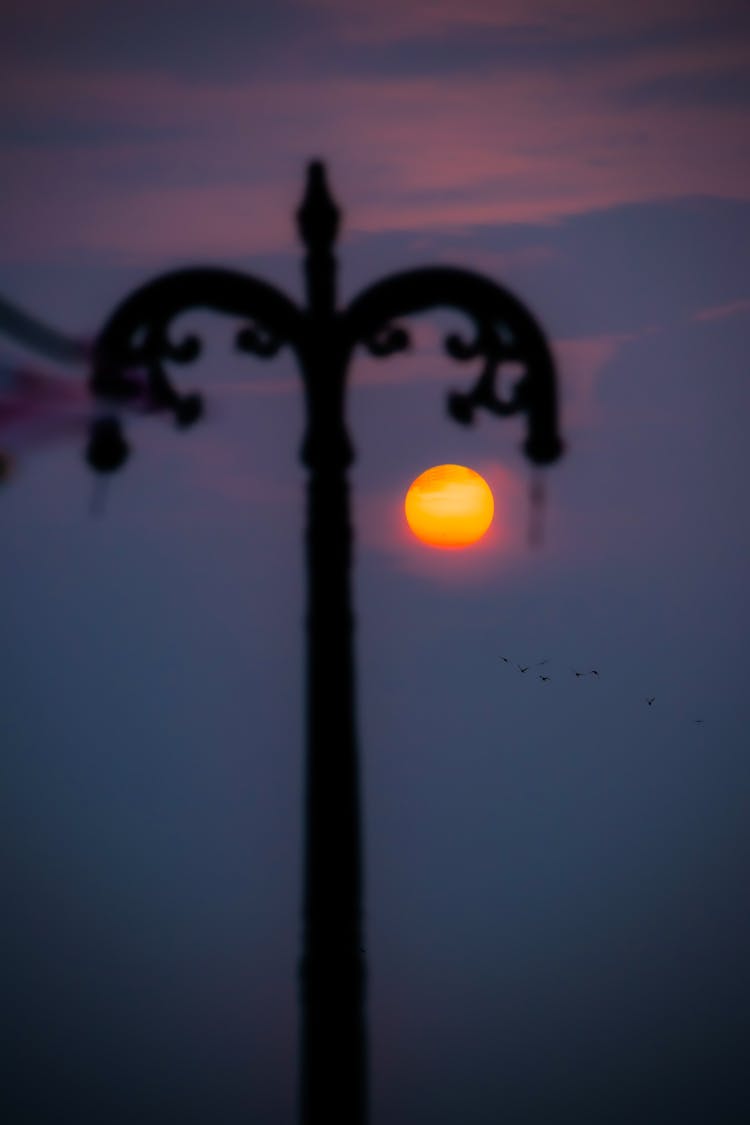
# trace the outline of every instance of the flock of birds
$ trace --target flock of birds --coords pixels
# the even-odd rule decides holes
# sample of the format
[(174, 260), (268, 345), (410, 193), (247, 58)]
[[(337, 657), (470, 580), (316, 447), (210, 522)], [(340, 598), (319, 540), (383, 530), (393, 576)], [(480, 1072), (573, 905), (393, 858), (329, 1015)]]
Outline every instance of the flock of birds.
[[(516, 668), (521, 675), (532, 671), (542, 683), (550, 682), (552, 678), (549, 674), (536, 671), (537, 669), (547, 666), (550, 662), (549, 658), (545, 659), (534, 664), (525, 665), (519, 664), (505, 656), (499, 656), (500, 660), (510, 667)], [(572, 668), (571, 673), (578, 679), (586, 677), (592, 677), (597, 680), (601, 677), (597, 669), (584, 670)], [(648, 707), (652, 707), (657, 696), (645, 696), (644, 701)], [(702, 718), (694, 718), (693, 722), (697, 725), (703, 725), (704, 721)]]

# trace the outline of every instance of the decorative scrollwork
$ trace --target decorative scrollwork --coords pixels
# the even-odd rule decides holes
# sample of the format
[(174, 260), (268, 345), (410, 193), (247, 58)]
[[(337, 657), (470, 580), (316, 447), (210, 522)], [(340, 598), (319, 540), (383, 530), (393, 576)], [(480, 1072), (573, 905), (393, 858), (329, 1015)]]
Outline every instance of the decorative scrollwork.
[(147, 375), (147, 386), (150, 403), (155, 409), (164, 408), (172, 410), (179, 425), (189, 425), (200, 416), (201, 410), (185, 410), (183, 397), (171, 383), (165, 366), (167, 362), (186, 364), (194, 362), (201, 356), (203, 348), (200, 338), (191, 332), (178, 341), (173, 340), (168, 333), (172, 322), (165, 320), (148, 325), (144, 342), (140, 352), (132, 348), (130, 353), (135, 366), (144, 368)]
[[(523, 450), (535, 463), (548, 463), (558, 458), (563, 449), (557, 430), (556, 385), (554, 363), (543, 333), (527, 309), (509, 292), (493, 282), (470, 271), (446, 268), (408, 270), (373, 285), (352, 302), (343, 317), (350, 349), (362, 342), (373, 355), (388, 355), (399, 349), (400, 337), (383, 329), (397, 318), (445, 306), (463, 312), (475, 324), (476, 336), (468, 340), (458, 333), (450, 333), (443, 342), (448, 355), (461, 362), (484, 358), (484, 364), (475, 385), (467, 392), (451, 391), (446, 402), (449, 415), (463, 424), (470, 424), (479, 406), (498, 416), (506, 416), (522, 412), (527, 415), (528, 431)], [(507, 388), (501, 385), (516, 376)]]
[(261, 358), (272, 358), (278, 353), (284, 341), (271, 332), (263, 329), (253, 323), (242, 328), (237, 334), (235, 343), (238, 350), (249, 354), (253, 354)]
[(170, 341), (168, 334), (168, 325), (164, 325), (162, 329), (162, 335), (161, 354), (163, 358), (182, 364), (190, 363), (196, 361), (202, 353), (202, 342), (196, 334), (189, 334), (177, 343)]
[[(192, 426), (202, 415), (204, 410), (203, 397), (195, 393), (179, 393), (171, 383), (164, 364), (169, 361), (182, 364), (194, 362), (202, 352), (201, 340), (193, 333), (175, 341), (169, 335), (170, 319), (162, 318), (139, 326), (123, 337), (117, 350), (100, 342), (96, 352), (96, 366), (92, 380), (92, 389), (97, 396), (110, 400), (137, 405), (139, 409), (149, 411), (165, 409), (171, 411), (179, 428)], [(90, 464), (108, 471), (119, 466), (120, 461), (89, 455)], [(102, 444), (95, 434), (92, 438), (92, 449)], [(100, 437), (110, 438), (109, 430)]]
[(557, 428), (556, 378), (553, 360), (542, 331), (524, 305), (506, 289), (471, 271), (442, 267), (412, 270), (393, 275), (369, 287), (344, 310), (337, 311), (335, 288), (336, 263), (332, 251), (341, 214), (327, 189), (324, 166), (316, 161), (309, 169), (307, 193), (298, 214), (299, 230), (308, 252), (305, 259), (308, 303), (303, 310), (270, 284), (234, 271), (201, 268), (170, 273), (138, 289), (113, 314), (96, 342), (92, 390), (98, 395), (130, 400), (147, 390), (147, 406), (170, 409), (179, 425), (190, 425), (202, 414), (201, 397), (178, 393), (170, 379), (168, 363), (192, 363), (201, 353), (201, 340), (193, 333), (174, 340), (168, 331), (178, 316), (192, 309), (210, 309), (238, 319), (243, 326), (235, 333), (235, 345), (240, 351), (271, 359), (287, 343), (295, 351), (308, 395), (310, 415), (302, 452), (305, 463), (316, 466), (349, 464), (352, 454), (343, 418), (344, 387), (351, 354), (361, 344), (373, 357), (384, 358), (412, 348), (411, 336), (400, 320), (432, 309), (451, 308), (465, 315), (475, 329), (472, 338), (453, 331), (443, 340), (447, 355), (460, 362), (482, 360), (482, 369), (469, 391), (452, 391), (447, 398), (448, 414), (465, 425), (471, 423), (478, 407), (500, 416), (525, 413), (528, 427), (524, 450), (532, 462), (553, 462), (563, 451)]
[(167, 363), (190, 364), (202, 354), (202, 341), (194, 332), (175, 339), (169, 334), (176, 317), (192, 309), (208, 308), (250, 321), (236, 334), (235, 343), (239, 350), (265, 358), (273, 357), (285, 342), (301, 348), (305, 332), (302, 314), (294, 304), (271, 285), (240, 273), (213, 269), (183, 270), (161, 277), (137, 291), (116, 310), (98, 338), (95, 349), (95, 366), (91, 383), (94, 395), (126, 402), (144, 398), (144, 378), (146, 408), (171, 410), (179, 427), (191, 426), (204, 411), (201, 395), (177, 392), (167, 370)]
[(483, 353), (482, 338), (479, 332), (474, 341), (467, 343), (458, 333), (451, 333), (445, 338), (444, 345), (446, 353), (453, 358), (460, 361), (467, 361), (476, 358)]
[(481, 407), (498, 416), (509, 416), (525, 409), (527, 405), (525, 394), (527, 371), (523, 370), (508, 392), (501, 393), (503, 379), (508, 373), (507, 363), (525, 366), (511, 330), (502, 331), (484, 324), (479, 327), (474, 340), (467, 343), (459, 334), (454, 333), (445, 338), (445, 351), (458, 361), (470, 361), (483, 355), (485, 362), (477, 382), (469, 392), (452, 391), (448, 394), (447, 405), (450, 415), (462, 424), (472, 424), (475, 408)]
[(409, 350), (412, 345), (411, 338), (408, 332), (403, 326), (386, 323), (361, 341), (370, 355), (379, 358), (387, 357), (395, 353)]

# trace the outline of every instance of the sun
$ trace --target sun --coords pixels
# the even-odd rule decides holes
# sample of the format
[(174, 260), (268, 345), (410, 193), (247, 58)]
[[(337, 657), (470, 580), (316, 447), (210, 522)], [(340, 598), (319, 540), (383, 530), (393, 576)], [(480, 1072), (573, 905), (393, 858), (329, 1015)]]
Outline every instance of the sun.
[(405, 518), (413, 534), (427, 545), (438, 548), (453, 549), (469, 547), (483, 537), (491, 525), (494, 513), (493, 495), (486, 481), (476, 472), (464, 466), (452, 464), (443, 464), (428, 469), (415, 479), (407, 491), (404, 503)]

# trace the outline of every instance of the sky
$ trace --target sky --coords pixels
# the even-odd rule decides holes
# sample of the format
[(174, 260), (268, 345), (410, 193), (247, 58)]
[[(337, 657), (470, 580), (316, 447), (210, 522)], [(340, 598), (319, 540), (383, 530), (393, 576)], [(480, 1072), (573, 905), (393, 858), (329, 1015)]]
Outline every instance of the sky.
[[(444, 333), (467, 328), (458, 313), (413, 318), (414, 351), (382, 360), (358, 356), (350, 378), (359, 719), (364, 815), (371, 1124), (731, 1124), (747, 1120), (749, 792), (747, 415), (750, 408), (750, 13), (744, 0), (637, 0), (628, 6), (576, 0), (277, 0), (274, 4), (151, 0), (36, 0), (3, 6), (0, 42), (0, 296), (85, 342), (133, 288), (169, 269), (202, 263), (242, 269), (302, 297), (300, 249), (293, 220), (309, 159), (323, 158), (344, 217), (338, 249), (341, 303), (391, 271), (433, 264), (478, 270), (516, 293), (546, 328), (559, 369), (564, 459), (547, 470), (543, 543), (528, 544), (530, 469), (522, 457), (523, 422), (483, 415), (466, 430), (446, 417), (445, 392), (468, 386), (473, 369), (443, 354)], [(4, 1023), (13, 1067), (7, 1090), (12, 1122), (288, 1122), (295, 1120), (303, 746), (304, 472), (298, 456), (304, 421), (300, 380), (287, 354), (266, 362), (232, 353), (232, 322), (201, 312), (179, 322), (205, 334), (205, 356), (175, 373), (183, 387), (205, 394), (207, 417), (185, 433), (159, 415), (128, 420), (133, 455), (93, 515), (94, 483), (83, 459), (89, 404), (85, 363), (56, 363), (0, 334), (0, 405), (19, 368), (52, 378), (49, 410), (38, 424), (0, 436), (14, 470), (0, 485), (4, 635), (1, 691)], [(480, 471), (495, 492), (495, 523), (476, 548), (441, 553), (411, 538), (401, 508), (410, 481), (445, 461)]]

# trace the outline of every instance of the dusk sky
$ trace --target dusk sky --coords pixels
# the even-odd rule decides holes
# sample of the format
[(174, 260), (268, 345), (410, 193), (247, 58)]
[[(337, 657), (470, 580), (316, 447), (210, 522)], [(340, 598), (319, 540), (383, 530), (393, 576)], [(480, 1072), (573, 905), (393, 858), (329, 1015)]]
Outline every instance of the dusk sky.
[[(434, 264), (476, 269), (515, 292), (545, 327), (559, 368), (565, 458), (544, 472), (547, 501), (542, 545), (528, 545), (530, 468), (523, 458), (524, 421), (482, 415), (467, 429), (447, 418), (445, 392), (468, 387), (477, 368), (444, 355), (444, 333), (468, 328), (457, 312), (413, 317), (414, 351), (386, 359), (358, 358), (350, 378), (359, 719), (363, 787), (371, 1125), (733, 1125), (750, 1120), (746, 1049), (750, 1040), (750, 781), (748, 425), (750, 414), (750, 11), (746, 0), (275, 0), (7, 1), (0, 36), (0, 296), (70, 335), (90, 342), (131, 289), (171, 268), (201, 264), (247, 270), (302, 298), (301, 256), (294, 219), (309, 159), (322, 158), (344, 217), (338, 248), (341, 302), (392, 271)], [(61, 390), (39, 416), (0, 433), (14, 470), (0, 485), (2, 648), (3, 1017), (10, 1046), (9, 1125), (111, 1122), (292, 1125), (296, 1110), (303, 752), (304, 495), (302, 386), (287, 350), (271, 362), (233, 353), (234, 321), (202, 311), (179, 322), (206, 334), (205, 357), (174, 372), (181, 386), (205, 394), (207, 417), (186, 433), (162, 415), (125, 420), (133, 458), (111, 481), (102, 514), (91, 516), (94, 481), (82, 457), (92, 411), (85, 364), (59, 364), (0, 333), (0, 417), (19, 367), (54, 376)], [(425, 469), (449, 461), (480, 471), (495, 492), (495, 521), (484, 541), (461, 552), (418, 544), (402, 516), (405, 489)]]

